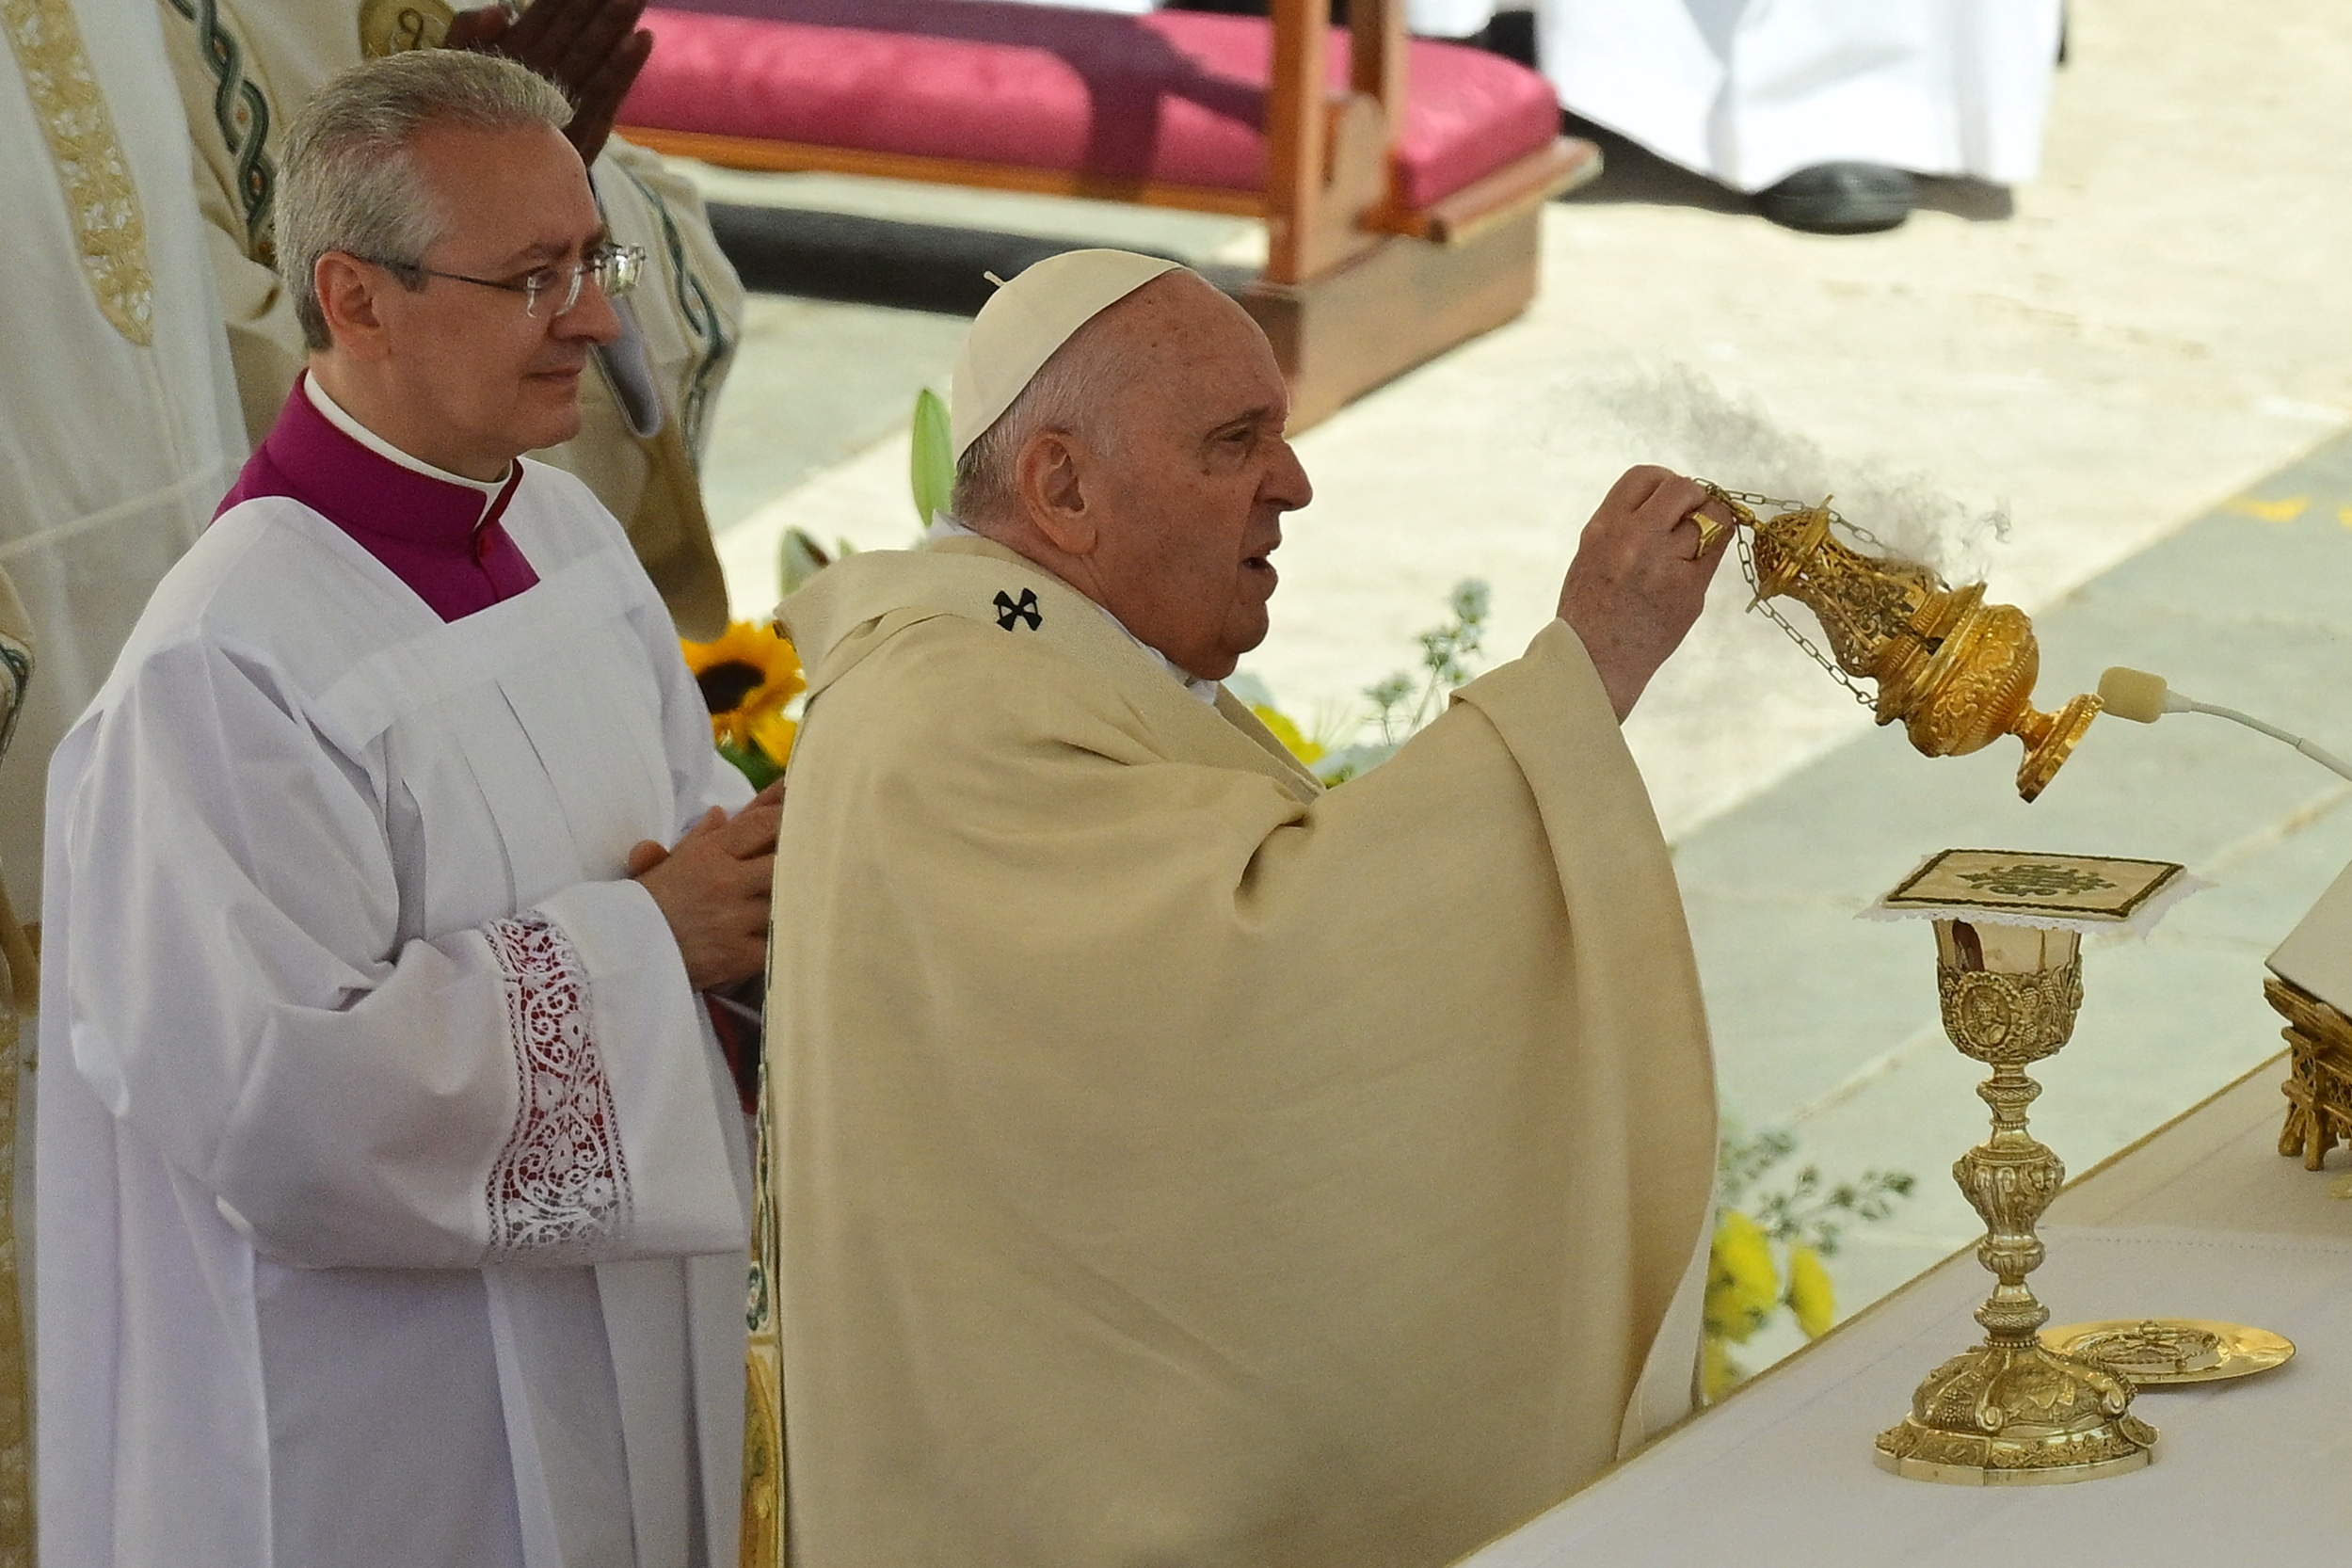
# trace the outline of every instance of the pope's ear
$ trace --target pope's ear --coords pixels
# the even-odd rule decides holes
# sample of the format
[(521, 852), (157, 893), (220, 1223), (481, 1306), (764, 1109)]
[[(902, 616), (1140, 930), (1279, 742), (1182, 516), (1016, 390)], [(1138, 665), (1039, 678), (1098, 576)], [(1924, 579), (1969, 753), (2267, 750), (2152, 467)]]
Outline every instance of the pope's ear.
[(1022, 506), (1032, 525), (1064, 554), (1082, 557), (1093, 554), (1097, 539), (1097, 522), (1089, 508), (1083, 476), (1082, 448), (1067, 432), (1049, 429), (1037, 432), (1021, 447), (1016, 462), (1016, 487)]
[(348, 255), (330, 251), (319, 256), (314, 267), (313, 284), (323, 316), (337, 347), (360, 359), (378, 359), (387, 352), (385, 325), (377, 306), (381, 290), (401, 286), (388, 270), (364, 264)]

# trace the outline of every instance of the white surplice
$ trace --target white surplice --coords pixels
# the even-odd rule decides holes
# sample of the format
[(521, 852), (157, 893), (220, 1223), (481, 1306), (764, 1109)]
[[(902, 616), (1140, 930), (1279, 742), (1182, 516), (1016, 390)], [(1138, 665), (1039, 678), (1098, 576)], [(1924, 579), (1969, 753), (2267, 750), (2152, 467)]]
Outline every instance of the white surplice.
[(711, 805), (741, 806), (748, 789), (713, 757), (707, 715), (658, 599), (616, 524), (571, 476), (533, 463), (504, 520), (540, 580), (518, 596), (448, 623), (334, 523), (290, 498), (255, 498), (223, 515), (160, 586), (99, 699), (60, 747), (52, 781), (40, 1147), (40, 1506), (46, 1565), (172, 1562), (257, 1568), (680, 1568), (735, 1561), (744, 1379), (747, 1153), (735, 1091), (662, 914), (622, 865), (637, 840), (672, 840)]
[(2036, 175), (2059, 32), (2061, 0), (1406, 0), (1408, 24), (1422, 34), (1463, 38), (1485, 26), (1496, 9), (1534, 9), (1539, 63), (1566, 108), (1628, 136), (1674, 163), (1744, 191), (1758, 191), (1806, 167), (1839, 161), (1871, 162), (1933, 175), (1966, 175), (2008, 185)]

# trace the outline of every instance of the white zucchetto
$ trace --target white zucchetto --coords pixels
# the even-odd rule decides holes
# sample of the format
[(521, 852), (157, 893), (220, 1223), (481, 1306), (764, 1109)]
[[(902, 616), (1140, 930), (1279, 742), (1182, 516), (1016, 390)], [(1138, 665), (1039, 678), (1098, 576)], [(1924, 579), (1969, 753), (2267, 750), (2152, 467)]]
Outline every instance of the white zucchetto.
[(951, 436), (956, 461), (1006, 411), (1055, 351), (1090, 320), (1144, 284), (1180, 265), (1169, 260), (1109, 248), (1088, 248), (1064, 253), (1037, 262), (998, 289), (974, 319), (955, 363), (951, 389)]

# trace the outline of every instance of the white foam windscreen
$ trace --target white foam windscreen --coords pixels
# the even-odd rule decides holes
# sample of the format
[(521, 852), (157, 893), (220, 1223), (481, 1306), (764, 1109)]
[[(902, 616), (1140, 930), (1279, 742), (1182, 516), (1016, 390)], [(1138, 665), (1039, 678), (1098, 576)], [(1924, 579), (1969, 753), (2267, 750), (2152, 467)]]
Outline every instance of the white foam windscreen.
[(2097, 692), (2106, 712), (2137, 723), (2154, 723), (2167, 710), (2168, 683), (2159, 676), (2122, 666), (2113, 666), (2103, 672)]

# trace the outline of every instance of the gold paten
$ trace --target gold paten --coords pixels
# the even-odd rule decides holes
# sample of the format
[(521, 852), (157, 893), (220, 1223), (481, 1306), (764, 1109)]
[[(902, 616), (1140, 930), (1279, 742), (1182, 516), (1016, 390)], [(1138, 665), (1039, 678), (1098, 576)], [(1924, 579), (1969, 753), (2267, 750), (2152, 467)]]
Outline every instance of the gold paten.
[(1939, 919), (1937, 977), (1944, 1028), (1960, 1051), (1993, 1068), (1976, 1091), (1992, 1111), (1992, 1135), (1955, 1163), (1954, 1177), (1989, 1228), (1976, 1255), (1998, 1283), (1975, 1316), (1987, 1331), (1985, 1342), (1944, 1363), (1918, 1386), (1909, 1416), (1876, 1438), (1876, 1463), (1906, 1478), (1963, 1484), (2045, 1484), (2083, 1480), (2149, 1464), (2157, 1433), (2131, 1413), (2133, 1384), (2099, 1364), (2052, 1350), (2038, 1336), (2050, 1315), (2024, 1282), (2045, 1255), (2035, 1225), (2065, 1178), (2063, 1162), (2027, 1131), (2026, 1109), (2041, 1091), (2023, 1068), (2059, 1050), (2071, 1036), (2083, 994), (2077, 932)]
[(2275, 975), (2264, 976), (2264, 998), (2288, 1022), (2282, 1033), (2290, 1048), (2290, 1072), (2281, 1091), (2291, 1103), (2278, 1145), (2280, 1155), (2302, 1155), (2307, 1170), (2322, 1170), (2328, 1151), (2340, 1141), (2352, 1143), (2352, 1018), (2307, 990)]
[(2238, 1324), (2188, 1318), (2102, 1320), (2042, 1330), (2040, 1340), (2054, 1352), (2100, 1364), (2128, 1380), (2136, 1388), (2200, 1384), (2246, 1377), (2285, 1364), (2296, 1352), (2292, 1342), (2273, 1332)]
[[(1925, 567), (1887, 555), (1866, 555), (1840, 540), (1832, 525), (1864, 545), (1878, 542), (1831, 509), (1828, 500), (1814, 507), (1725, 488), (1701, 481), (1735, 519), (1730, 525), (1697, 517), (1704, 550), (1730, 527), (1738, 529), (1753, 600), (1872, 709), (1880, 725), (1903, 721), (1913, 747), (1929, 757), (1968, 755), (2005, 734), (2017, 735), (2026, 750), (2016, 778), (2020, 796), (2030, 803), (2045, 788), (2103, 707), (2094, 696), (2078, 695), (2051, 714), (2029, 704), (2038, 673), (2039, 647), (2027, 616), (2013, 606), (1984, 603), (1981, 583), (1955, 588)], [(1826, 657), (1766, 602), (1785, 595), (1812, 609), (1831, 644)], [(1876, 682), (1876, 701), (1850, 684), (1858, 679)], [(1759, 519), (1756, 507), (1778, 508), (1774, 516)]]

